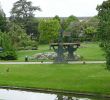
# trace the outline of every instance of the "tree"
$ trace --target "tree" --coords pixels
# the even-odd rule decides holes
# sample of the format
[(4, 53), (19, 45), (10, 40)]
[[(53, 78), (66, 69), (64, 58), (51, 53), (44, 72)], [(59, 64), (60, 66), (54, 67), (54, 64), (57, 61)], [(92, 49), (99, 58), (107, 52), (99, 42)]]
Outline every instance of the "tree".
[(31, 20), (27, 21), (26, 28), (26, 32), (27, 34), (32, 36), (32, 40), (34, 36), (34, 41), (35, 39), (38, 40), (39, 40), (39, 35), (38, 28), (39, 20), (38, 22), (37, 18), (32, 18)]
[(101, 42), (101, 46), (105, 52), (106, 54), (106, 64), (108, 69), (110, 69), (110, 0), (106, 0), (108, 1), (105, 1), (102, 3), (103, 4), (97, 7), (98, 12), (99, 24), (98, 33), (99, 41)]
[[(26, 33), (24, 29), (23, 29), (18, 25), (14, 23), (10, 23), (12, 22), (8, 23), (8, 32), (7, 33), (10, 37), (11, 42), (12, 40), (12, 45), (14, 45), (17, 49), (17, 47), (22, 46), (22, 47), (26, 46), (27, 42), (26, 44), (27, 41), (28, 43), (29, 37)], [(22, 42), (23, 45), (21, 45)]]
[(93, 16), (95, 17), (92, 17), (89, 19), (85, 21), (82, 21), (81, 24), (83, 32), (83, 36), (84, 40), (88, 41), (92, 41), (97, 40), (97, 32), (99, 20), (97, 16)]
[(95, 17), (92, 17), (88, 20), (86, 22), (87, 26), (91, 27), (89, 26), (91, 26), (95, 28), (98, 28), (98, 25), (99, 21), (98, 16), (93, 16)]
[[(11, 15), (10, 20), (11, 20), (18, 24), (25, 29), (28, 35), (30, 35), (32, 33), (37, 36), (38, 35), (36, 35), (38, 31), (36, 30), (37, 28), (36, 24), (38, 24), (38, 22), (36, 23), (32, 20), (34, 20), (34, 15), (35, 17), (34, 12), (38, 10), (39, 11), (41, 11), (40, 7), (36, 6), (32, 6), (32, 2), (30, 1), (24, 0), (20, 0), (16, 2), (15, 2), (11, 11)], [(36, 28), (35, 30), (35, 25), (36, 27)]]
[(79, 19), (76, 17), (72, 15), (70, 16), (66, 19), (62, 19), (61, 24), (63, 30), (66, 30), (69, 26), (71, 23), (75, 22), (79, 22)]
[(10, 37), (10, 41), (11, 40), (13, 46), (17, 49), (24, 49), (28, 48), (29, 49), (36, 48), (36, 50), (38, 45), (37, 41), (31, 39), (31, 36), (27, 35), (25, 30), (23, 29), (18, 25), (16, 23), (10, 22), (10, 24), (9, 22), (7, 26), (8, 28), (7, 35), (11, 36)]
[(96, 41), (97, 39), (97, 28), (92, 26), (87, 26), (84, 30), (83, 28), (84, 35), (83, 33), (84, 36), (82, 37), (84, 37), (86, 41)]
[(52, 41), (52, 40), (56, 41), (58, 36), (58, 34), (61, 28), (60, 24), (59, 24), (58, 20), (48, 19), (50, 20), (44, 20), (40, 21), (39, 25), (40, 39), (40, 43), (48, 43)]
[(61, 20), (60, 17), (57, 15), (52, 19), (57, 20), (59, 21), (60, 24)]
[(5, 32), (3, 33), (4, 32), (0, 32), (0, 45), (3, 49), (0, 54), (0, 59), (5, 60), (16, 60), (17, 58), (17, 56), (15, 48), (12, 44), (12, 42), (9, 35)]
[(0, 7), (1, 8), (0, 11), (0, 30), (3, 32), (7, 31), (6, 30), (6, 19), (5, 14), (2, 8)]
[[(72, 42), (75, 41), (79, 40), (78, 39), (78, 35), (79, 36), (81, 30), (80, 23), (78, 18), (72, 15), (70, 16), (66, 19), (64, 19), (62, 20), (62, 24), (61, 25), (63, 30), (67, 33), (69, 33), (67, 32), (71, 33), (72, 38)], [(68, 42), (66, 41), (70, 40), (68, 38), (70, 37), (65, 36), (64, 39), (64, 41)], [(73, 40), (73, 38), (74, 38), (74, 39)]]
[(79, 35), (80, 37), (81, 29), (81, 23), (79, 22), (71, 22), (68, 27), (65, 31), (68, 32), (70, 32), (72, 36), (72, 40), (74, 41), (78, 41)]
[(76, 17), (72, 15), (70, 15), (67, 19), (67, 23), (70, 24), (72, 22), (78, 21), (80, 20)]
[(15, 2), (11, 11), (11, 17), (17, 19), (17, 20), (21, 19), (26, 20), (27, 18), (34, 17), (34, 11), (37, 11), (35, 10), (41, 11), (40, 7), (36, 6), (32, 6), (32, 2), (30, 0), (29, 2), (26, 0), (18, 0), (20, 1)]

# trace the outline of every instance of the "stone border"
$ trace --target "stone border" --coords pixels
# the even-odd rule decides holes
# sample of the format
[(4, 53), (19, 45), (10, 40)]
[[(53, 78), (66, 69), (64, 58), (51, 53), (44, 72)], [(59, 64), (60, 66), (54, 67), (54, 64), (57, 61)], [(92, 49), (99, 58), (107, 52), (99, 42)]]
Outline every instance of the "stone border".
[(77, 96), (82, 96), (96, 98), (103, 98), (110, 99), (110, 95), (102, 94), (92, 93), (80, 92), (76, 91), (78, 92), (72, 91), (61, 90), (51, 89), (46, 89), (32, 88), (21, 87), (7, 86), (0, 86), (0, 89), (4, 89), (17, 90), (25, 91), (30, 92), (38, 92), (43, 93), (56, 94), (60, 94), (69, 95), (67, 94)]

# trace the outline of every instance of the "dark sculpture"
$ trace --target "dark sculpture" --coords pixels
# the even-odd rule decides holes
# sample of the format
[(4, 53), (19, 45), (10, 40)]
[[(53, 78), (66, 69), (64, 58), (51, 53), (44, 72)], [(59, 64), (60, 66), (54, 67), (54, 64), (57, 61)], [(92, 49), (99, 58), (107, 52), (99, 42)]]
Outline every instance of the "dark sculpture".
[[(69, 61), (74, 61), (75, 60), (74, 53), (80, 45), (79, 43), (72, 43), (72, 38), (71, 34), (67, 36), (69, 37), (68, 43), (63, 43), (63, 31), (61, 31), (59, 35), (58, 42), (59, 43), (51, 43), (51, 45), (49, 46), (53, 47), (54, 51), (57, 53), (57, 57), (55, 59), (55, 63), (67, 63)], [(68, 52), (68, 57), (66, 58), (64, 57), (64, 53), (67, 52)]]

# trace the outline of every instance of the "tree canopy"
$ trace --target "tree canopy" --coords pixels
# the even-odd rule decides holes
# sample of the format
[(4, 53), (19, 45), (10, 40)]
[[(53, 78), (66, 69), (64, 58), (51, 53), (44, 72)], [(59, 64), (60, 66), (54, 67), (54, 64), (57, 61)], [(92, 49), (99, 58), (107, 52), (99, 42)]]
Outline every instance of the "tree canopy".
[(33, 34), (35, 36), (39, 36), (37, 35), (38, 33), (38, 28), (37, 30), (38, 22), (33, 19), (35, 19), (34, 16), (35, 16), (34, 13), (36, 11), (41, 11), (41, 8), (37, 6), (33, 6), (31, 1), (24, 0), (20, 0), (16, 2), (15, 2), (11, 11), (11, 15), (10, 20), (14, 22), (19, 25), (26, 30), (26, 32), (28, 35)]
[(72, 15), (70, 16), (66, 19), (64, 19), (61, 21), (61, 25), (63, 30), (66, 30), (71, 23), (75, 22), (79, 22), (79, 19), (76, 17)]
[(6, 19), (5, 14), (2, 8), (0, 10), (0, 29), (3, 33), (6, 29)]
[(50, 40), (56, 40), (58, 36), (58, 34), (61, 28), (60, 24), (58, 20), (50, 19), (48, 20), (42, 20), (39, 24), (39, 32), (41, 33), (40, 37), (40, 41), (43, 43), (48, 43), (52, 41)]
[(103, 4), (97, 7), (98, 13), (99, 22), (98, 35), (99, 39), (101, 43), (101, 47), (102, 47), (106, 54), (107, 66), (108, 69), (110, 69), (110, 0), (106, 0), (108, 1), (105, 1), (102, 3)]
[(36, 10), (41, 11), (40, 7), (36, 6), (32, 6), (32, 2), (30, 1), (24, 0), (20, 0), (16, 2), (15, 2), (11, 11), (11, 16), (15, 18), (19, 18), (17, 19), (22, 18), (20, 19), (24, 18), (33, 17), (34, 15), (34, 13)]

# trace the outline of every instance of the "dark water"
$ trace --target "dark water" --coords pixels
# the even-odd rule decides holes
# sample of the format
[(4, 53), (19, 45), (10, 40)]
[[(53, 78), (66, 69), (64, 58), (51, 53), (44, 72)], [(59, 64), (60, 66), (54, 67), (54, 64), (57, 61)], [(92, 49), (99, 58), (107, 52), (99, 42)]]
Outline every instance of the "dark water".
[(16, 90), (12, 90), (0, 89), (0, 100), (110, 100), (110, 97), (109, 99), (103, 98), (92, 98), (88, 97), (90, 98), (86, 97), (76, 97), (72, 95), (71, 96), (58, 94), (49, 94), (45, 93), (31, 92), (22, 91)]

